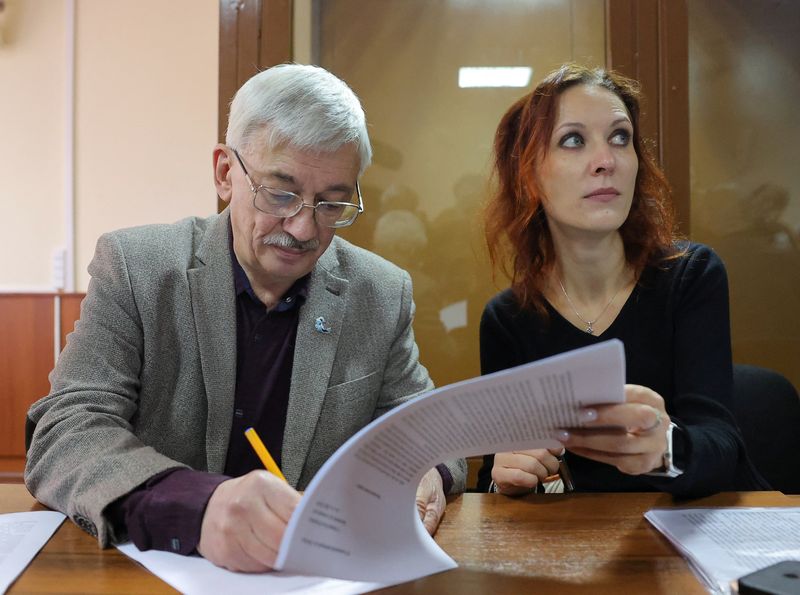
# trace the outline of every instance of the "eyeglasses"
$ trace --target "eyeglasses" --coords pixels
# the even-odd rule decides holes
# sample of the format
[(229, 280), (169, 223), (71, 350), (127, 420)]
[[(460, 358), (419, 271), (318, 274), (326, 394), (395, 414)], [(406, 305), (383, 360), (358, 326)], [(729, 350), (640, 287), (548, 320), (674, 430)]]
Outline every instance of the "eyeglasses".
[(250, 176), (237, 150), (232, 148), (233, 152), (237, 159), (243, 171), (253, 193), (253, 204), (256, 209), (269, 215), (284, 218), (288, 218), (297, 214), (305, 207), (314, 210), (315, 222), (330, 228), (339, 228), (351, 225), (360, 213), (364, 211), (363, 200), (358, 182), (356, 182), (356, 193), (358, 200), (358, 204), (336, 201), (320, 201), (315, 204), (306, 204), (298, 194), (261, 185), (256, 185)]

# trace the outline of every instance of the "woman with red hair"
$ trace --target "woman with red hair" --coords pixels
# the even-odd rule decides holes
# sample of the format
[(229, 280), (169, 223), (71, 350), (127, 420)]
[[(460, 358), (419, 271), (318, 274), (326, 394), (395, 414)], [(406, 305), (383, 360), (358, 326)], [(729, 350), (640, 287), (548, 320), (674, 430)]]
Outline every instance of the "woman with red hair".
[[(726, 272), (720, 259), (706, 246), (678, 240), (666, 180), (641, 138), (638, 84), (613, 72), (568, 64), (547, 76), (535, 90), (512, 105), (498, 126), (494, 146), (497, 189), (486, 210), (486, 235), (492, 263), (504, 265), (512, 286), (494, 297), (485, 308), (480, 327), (481, 373), (490, 373), (616, 337), (624, 342), (626, 359), (625, 403), (583, 409), (584, 427), (561, 429), (556, 437), (563, 445), (576, 491), (664, 491), (683, 496), (697, 496), (723, 490), (762, 489), (768, 487), (749, 464), (736, 423), (728, 410), (732, 396), (732, 369)], [(559, 469), (562, 449), (536, 450), (487, 455), (477, 485), (511, 495), (530, 492)]]

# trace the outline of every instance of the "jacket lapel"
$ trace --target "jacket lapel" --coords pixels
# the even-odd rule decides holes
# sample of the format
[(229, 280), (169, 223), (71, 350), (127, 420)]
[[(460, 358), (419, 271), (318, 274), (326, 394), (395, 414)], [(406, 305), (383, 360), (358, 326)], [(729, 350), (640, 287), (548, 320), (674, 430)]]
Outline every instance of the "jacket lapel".
[(198, 239), (200, 243), (196, 253), (196, 268), (187, 270), (192, 302), (194, 319), (207, 402), (206, 453), (208, 471), (220, 473), (224, 470), (231, 428), (234, 403), (236, 375), (236, 306), (234, 296), (233, 272), (229, 247), (229, 212), (226, 208), (218, 217), (211, 217), (205, 233)]
[[(328, 386), (341, 332), (347, 298), (348, 280), (336, 276), (338, 261), (336, 254), (337, 238), (319, 260), (311, 275), (308, 298), (302, 308), (299, 316), (288, 408), (282, 450), (282, 460), (283, 472), (290, 485), (296, 486), (300, 478), (314, 435)], [(330, 332), (321, 332), (316, 321), (321, 316), (324, 320), (324, 325)]]

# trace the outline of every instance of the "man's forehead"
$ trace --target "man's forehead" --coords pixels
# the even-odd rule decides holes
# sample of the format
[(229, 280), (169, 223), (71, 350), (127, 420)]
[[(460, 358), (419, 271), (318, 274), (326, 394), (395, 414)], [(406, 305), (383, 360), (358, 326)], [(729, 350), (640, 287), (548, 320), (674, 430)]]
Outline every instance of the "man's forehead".
[(356, 147), (351, 144), (344, 145), (333, 151), (321, 150), (313, 148), (298, 148), (286, 142), (278, 146), (272, 147), (267, 146), (255, 147), (250, 151), (254, 170), (260, 174), (291, 181), (309, 171), (322, 171), (349, 176), (353, 171), (357, 173), (360, 162), (359, 155)]

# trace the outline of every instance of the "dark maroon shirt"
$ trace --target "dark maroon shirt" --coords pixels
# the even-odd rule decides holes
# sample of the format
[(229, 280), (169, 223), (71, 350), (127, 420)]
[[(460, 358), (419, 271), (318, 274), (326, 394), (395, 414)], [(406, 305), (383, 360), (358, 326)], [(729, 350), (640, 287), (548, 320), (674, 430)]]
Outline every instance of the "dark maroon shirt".
[(127, 531), (129, 538), (142, 550), (155, 549), (187, 554), (194, 552), (199, 541), (202, 519), (210, 496), (219, 484), (226, 480), (263, 467), (243, 433), (249, 427), (254, 427), (279, 466), (287, 410), (299, 311), (307, 296), (309, 275), (299, 279), (271, 311), (257, 298), (247, 277), (230, 248), (234, 275), (237, 316), (237, 371), (233, 418), (224, 475), (183, 468), (168, 469), (158, 474), (109, 507), (109, 516), (117, 532)]
[(281, 467), (281, 454), (291, 380), (299, 311), (307, 296), (309, 275), (297, 280), (273, 309), (268, 310), (256, 296), (241, 266), (235, 261), (234, 273), (237, 302), (237, 376), (233, 420), (225, 468), (226, 475), (237, 477), (263, 466), (244, 435), (244, 430), (254, 427), (277, 464)]

